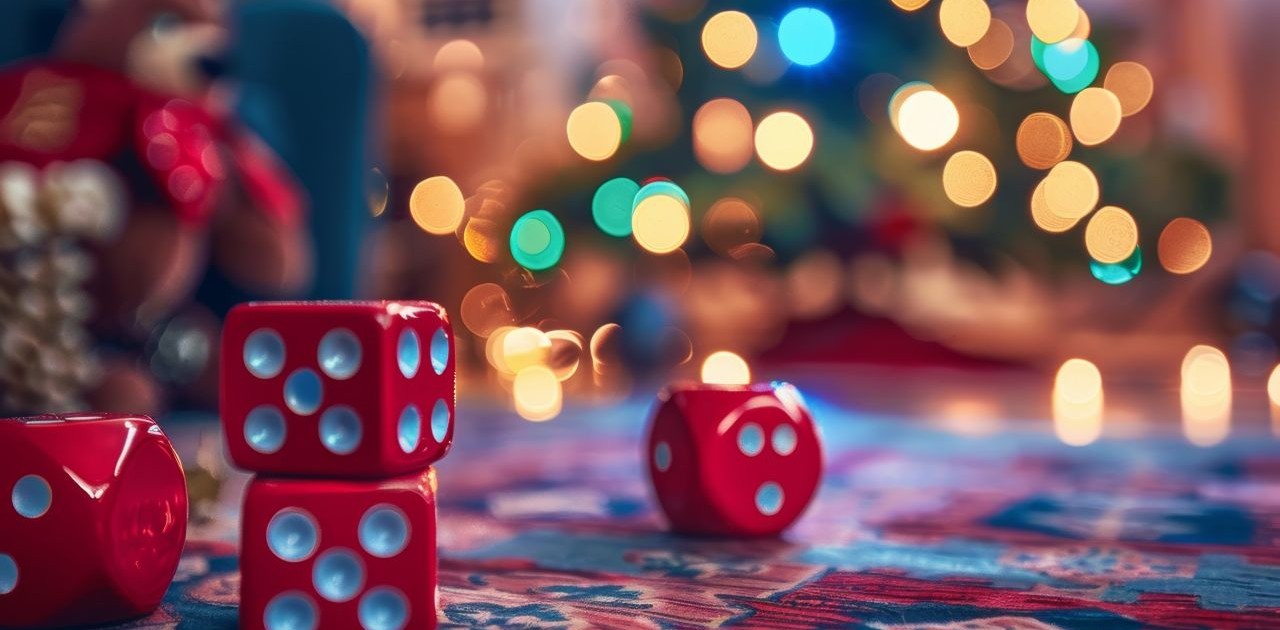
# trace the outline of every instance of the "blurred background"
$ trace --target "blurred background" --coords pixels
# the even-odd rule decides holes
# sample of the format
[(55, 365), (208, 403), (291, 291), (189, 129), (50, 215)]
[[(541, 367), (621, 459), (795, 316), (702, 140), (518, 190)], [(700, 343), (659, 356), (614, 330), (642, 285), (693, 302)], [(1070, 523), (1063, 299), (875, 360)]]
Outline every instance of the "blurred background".
[[(333, 0), (7, 0), (0, 8), (0, 379), (8, 413), (85, 407), (152, 412), (216, 408), (218, 322), (232, 304), (251, 299), (430, 299), (453, 314), (462, 394), (497, 394), (526, 421), (552, 421), (568, 403), (607, 404), (675, 377), (733, 382), (817, 371), (857, 379), (904, 375), (936, 404), (922, 410), (970, 423), (1011, 412), (991, 405), (1043, 385), (1042, 405), (1067, 443), (1088, 444), (1102, 431), (1103, 391), (1142, 391), (1179, 409), (1192, 442), (1221, 441), (1242, 398), (1265, 415), (1268, 387), (1280, 401), (1276, 340), (1280, 330), (1280, 140), (1278, 50), (1270, 41), (1280, 10), (1272, 0)], [(1001, 386), (979, 398), (942, 384), (957, 373)]]

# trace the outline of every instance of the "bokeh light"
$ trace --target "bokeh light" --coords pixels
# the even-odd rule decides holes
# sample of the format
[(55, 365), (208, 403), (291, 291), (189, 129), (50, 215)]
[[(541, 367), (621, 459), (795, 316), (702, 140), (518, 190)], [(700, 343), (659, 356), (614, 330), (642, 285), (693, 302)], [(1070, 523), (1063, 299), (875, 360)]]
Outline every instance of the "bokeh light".
[(829, 16), (819, 9), (807, 7), (795, 8), (787, 13), (779, 24), (778, 37), (782, 52), (793, 63), (804, 66), (816, 65), (829, 57), (835, 47), (836, 39), (835, 25)]
[(1053, 167), (1044, 180), (1044, 190), (1046, 206), (1048, 210), (1059, 217), (1069, 220), (1078, 220), (1089, 214), (1097, 206), (1100, 196), (1100, 188), (1095, 174), (1084, 164), (1073, 161), (1063, 161)]
[(701, 370), (701, 378), (704, 383), (723, 385), (745, 385), (751, 382), (750, 368), (745, 360), (737, 354), (727, 351), (717, 351), (708, 356), (704, 361)]
[(623, 140), (623, 125), (615, 109), (607, 103), (595, 101), (581, 104), (571, 112), (566, 125), (566, 132), (570, 145), (577, 154), (589, 160), (596, 161), (607, 160), (616, 153)]
[(1079, 218), (1071, 219), (1060, 216), (1049, 209), (1044, 192), (1046, 182), (1042, 181), (1034, 189), (1030, 203), (1030, 208), (1033, 221), (1040, 229), (1050, 233), (1061, 233), (1069, 230), (1079, 222)]
[(997, 186), (997, 176), (995, 167), (988, 158), (978, 152), (966, 150), (953, 154), (947, 161), (944, 167), (942, 180), (945, 193), (952, 202), (959, 206), (969, 208), (981, 205), (993, 195)]
[(923, 89), (917, 89), (903, 99), (896, 113), (895, 126), (903, 139), (914, 148), (924, 151), (931, 151), (943, 147), (953, 139), (959, 128), (959, 113), (951, 99), (930, 87)]
[(1267, 385), (1268, 398), (1269, 396), (1273, 432), (1276, 436), (1280, 436), (1280, 364), (1273, 368), (1268, 378)]
[(967, 52), (973, 64), (981, 70), (993, 70), (1005, 63), (1013, 52), (1015, 39), (1012, 29), (1001, 19), (992, 19), (986, 33), (976, 42), (968, 47)]
[(498, 345), (495, 351), (500, 369), (509, 374), (516, 374), (529, 367), (546, 365), (551, 353), (552, 345), (551, 339), (541, 330), (531, 327), (520, 327), (504, 331), (495, 341)]
[(447, 42), (438, 49), (432, 61), (433, 70), (440, 72), (458, 71), (477, 72), (483, 69), (485, 61), (483, 52), (475, 42), (465, 39), (457, 39)]
[(929, 3), (930, 0), (891, 0), (894, 5), (900, 9), (911, 12), (919, 10)]
[(494, 283), (482, 283), (471, 288), (464, 296), (460, 304), (459, 315), (464, 326), (478, 337), (488, 337), (500, 328), (513, 324), (514, 320), (509, 296), (503, 288)]
[(1035, 36), (1046, 44), (1053, 44), (1061, 41), (1071, 36), (1076, 29), (1079, 22), (1081, 12), (1076, 0), (1028, 0), (1026, 10), (1027, 22)]
[(485, 119), (488, 102), (488, 93), (486, 87), (474, 74), (455, 72), (446, 74), (437, 81), (432, 89), (429, 104), (432, 119), (439, 130), (452, 135), (461, 135), (474, 131)]
[(1190, 274), (1202, 268), (1211, 256), (1213, 247), (1211, 234), (1204, 224), (1194, 219), (1180, 217), (1172, 220), (1161, 232), (1158, 243), (1158, 256), (1162, 266), (1169, 272), (1175, 274)]
[(944, 37), (954, 45), (962, 47), (968, 47), (980, 41), (987, 31), (991, 22), (991, 11), (986, 0), (941, 0), (939, 11), (939, 21)]
[(762, 234), (762, 223), (755, 209), (743, 199), (729, 197), (718, 200), (706, 211), (701, 224), (701, 234), (710, 249), (721, 256), (732, 257), (732, 253), (741, 246), (758, 242)]
[(788, 171), (797, 168), (809, 158), (814, 145), (814, 134), (807, 121), (796, 113), (785, 111), (771, 114), (762, 119), (755, 132), (755, 150), (761, 161), (768, 167), (781, 171)]
[(1229, 362), (1222, 350), (1206, 345), (1196, 345), (1188, 351), (1182, 363), (1180, 395), (1183, 417), (1183, 431), (1189, 441), (1199, 446), (1211, 446), (1223, 441), (1230, 431), (1232, 396), (1232, 382)]
[(1133, 253), (1123, 261), (1116, 263), (1104, 263), (1091, 259), (1089, 263), (1090, 273), (1099, 281), (1109, 285), (1120, 285), (1130, 282), (1139, 275), (1143, 266), (1143, 256), (1141, 247), (1135, 247)]
[(707, 56), (714, 64), (727, 69), (736, 69), (746, 64), (755, 52), (758, 44), (758, 33), (754, 23), (748, 15), (739, 11), (724, 11), (714, 15), (706, 22), (701, 35), (702, 46)]
[(1085, 242), (1087, 251), (1094, 260), (1103, 263), (1118, 263), (1127, 259), (1132, 255), (1138, 243), (1138, 228), (1135, 220), (1129, 212), (1121, 208), (1113, 206), (1105, 206), (1097, 211), (1090, 219), (1085, 229)]
[(688, 206), (679, 198), (663, 193), (645, 198), (636, 205), (632, 220), (632, 235), (639, 246), (652, 253), (661, 254), (669, 253), (681, 247), (687, 239), (691, 231), (691, 220)]
[(573, 377), (578, 371), (586, 343), (582, 335), (572, 330), (551, 330), (546, 333), (547, 338), (551, 341), (551, 348), (547, 361), (547, 365), (553, 372), (558, 380), (563, 382)]
[(1051, 113), (1037, 112), (1027, 116), (1019, 126), (1015, 140), (1017, 152), (1023, 163), (1032, 168), (1044, 170), (1051, 168), (1067, 158), (1073, 147), (1072, 134), (1066, 122)]
[(1126, 117), (1131, 116), (1143, 110), (1150, 101), (1154, 91), (1154, 82), (1150, 71), (1142, 64), (1130, 61), (1121, 61), (1112, 65), (1104, 78), (1103, 86), (1117, 96), (1121, 105), (1122, 115)]
[(549, 211), (540, 209), (529, 212), (519, 218), (512, 227), (510, 239), (510, 247), (513, 257), (521, 266), (533, 271), (539, 271), (551, 268), (559, 262), (565, 247), (565, 233), (559, 221)]
[(708, 170), (716, 173), (725, 174), (737, 172), (749, 164), (753, 153), (753, 123), (750, 113), (740, 102), (726, 97), (709, 101), (697, 110), (693, 118), (692, 125), (694, 154), (701, 165)]
[(1073, 132), (1076, 138), (1082, 145), (1091, 146), (1100, 144), (1111, 138), (1119, 128), (1122, 116), (1121, 104), (1116, 95), (1104, 88), (1091, 87), (1080, 91), (1074, 98), (1069, 115)]
[(597, 226), (606, 234), (616, 237), (626, 237), (631, 235), (633, 205), (636, 195), (640, 189), (639, 184), (629, 178), (619, 177), (605, 182), (597, 190), (592, 199), (592, 216)]
[(641, 202), (650, 197), (662, 195), (672, 197), (680, 201), (688, 211), (691, 207), (691, 201), (687, 192), (677, 184), (667, 179), (656, 179), (643, 185), (636, 194), (633, 201), (633, 211)]
[(1071, 38), (1047, 46), (1033, 39), (1033, 58), (1038, 59), (1038, 64), (1057, 89), (1067, 94), (1075, 94), (1092, 84), (1097, 77), (1100, 66), (1100, 59), (1096, 49), (1090, 40)]
[(419, 182), (412, 191), (410, 198), (410, 214), (416, 224), (426, 232), (438, 235), (451, 234), (456, 230), (462, 219), (465, 208), (465, 200), (460, 189), (452, 179), (442, 176), (434, 176)]
[(1083, 446), (1096, 441), (1101, 434), (1103, 426), (1104, 392), (1101, 374), (1094, 364), (1084, 359), (1072, 358), (1062, 363), (1056, 375), (1052, 396), (1053, 417), (1055, 432), (1059, 439), (1068, 445)]
[(560, 413), (563, 403), (563, 390), (559, 380), (551, 369), (543, 365), (534, 365), (520, 370), (514, 378), (512, 391), (515, 409), (522, 418), (530, 421), (539, 422), (553, 419)]

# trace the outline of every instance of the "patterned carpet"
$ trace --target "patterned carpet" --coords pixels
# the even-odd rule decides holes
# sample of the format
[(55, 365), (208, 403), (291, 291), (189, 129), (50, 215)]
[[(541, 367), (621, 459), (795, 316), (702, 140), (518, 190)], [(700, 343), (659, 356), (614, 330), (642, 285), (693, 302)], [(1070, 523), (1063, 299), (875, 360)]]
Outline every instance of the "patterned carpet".
[[(1171, 427), (1133, 437), (1107, 438), (1083, 449), (1062, 446), (1043, 422), (1023, 422), (988, 430), (953, 431), (917, 414), (870, 413), (834, 397), (842, 389), (829, 383), (804, 388), (823, 431), (828, 464), (823, 486), (812, 508), (783, 539), (742, 541), (680, 538), (664, 533), (641, 470), (641, 438), (649, 400), (571, 409), (554, 421), (534, 425), (463, 401), (455, 448), (440, 467), (441, 625), (454, 626), (663, 628), (714, 625), (765, 627), (848, 626), (878, 628), (1255, 628), (1280, 626), (1280, 445), (1266, 430), (1237, 430), (1227, 442), (1209, 449), (1191, 446)], [(235, 512), (243, 480), (239, 475), (224, 485), (215, 520), (199, 528), (162, 611), (125, 627), (231, 628), (236, 626)], [(213, 429), (209, 421), (172, 424), (180, 450), (192, 433)]]

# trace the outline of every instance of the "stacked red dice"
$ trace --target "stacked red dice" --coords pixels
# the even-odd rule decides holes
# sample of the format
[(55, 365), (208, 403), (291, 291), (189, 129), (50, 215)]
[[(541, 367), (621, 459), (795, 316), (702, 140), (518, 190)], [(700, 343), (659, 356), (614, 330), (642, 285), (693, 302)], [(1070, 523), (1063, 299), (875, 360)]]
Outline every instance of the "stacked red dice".
[(81, 413), (0, 419), (0, 488), (4, 489), (0, 505), (0, 627), (58, 627), (76, 624), (102, 624), (144, 615), (156, 609), (176, 572), (186, 536), (188, 500), (183, 470), (171, 445), (159, 427), (149, 417), (118, 414)]
[(724, 385), (694, 384), (672, 386), (662, 393), (650, 427), (646, 458), (655, 494), (674, 531), (683, 533), (724, 536), (766, 536), (780, 533), (803, 513), (819, 486), (823, 464), (820, 440), (815, 424), (797, 389), (787, 383)]
[(224, 326), (221, 355), (221, 413), (229, 453), (236, 465), (259, 474), (249, 484), (244, 505), (241, 556), (241, 627), (273, 630), (345, 629), (386, 630), (435, 627), (437, 614), (436, 479), (431, 464), (446, 454), (452, 442), (455, 399), (455, 374), (452, 331), (445, 310), (429, 302), (288, 302), (244, 304), (232, 310)]

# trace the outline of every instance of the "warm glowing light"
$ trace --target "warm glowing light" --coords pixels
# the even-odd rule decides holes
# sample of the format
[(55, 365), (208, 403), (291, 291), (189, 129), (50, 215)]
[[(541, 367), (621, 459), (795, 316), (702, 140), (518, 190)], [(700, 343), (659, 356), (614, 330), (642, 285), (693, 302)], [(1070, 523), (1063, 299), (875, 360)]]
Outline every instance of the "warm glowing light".
[(626, 237), (631, 235), (633, 202), (640, 189), (639, 184), (629, 178), (619, 177), (606, 182), (597, 189), (592, 201), (592, 213), (594, 221), (603, 232), (615, 237)]
[(1131, 256), (1138, 243), (1138, 230), (1136, 222), (1128, 211), (1114, 206), (1105, 206), (1093, 215), (1086, 226), (1085, 237), (1086, 248), (1092, 258), (1100, 263), (1118, 263), (1125, 260)]
[(1034, 35), (1046, 44), (1053, 44), (1068, 38), (1075, 31), (1080, 19), (1080, 8), (1075, 0), (1028, 0), (1026, 11), (1027, 21)]
[(727, 69), (736, 69), (746, 64), (755, 52), (758, 44), (758, 33), (754, 23), (748, 15), (739, 11), (724, 11), (711, 17), (704, 26), (701, 38), (704, 51), (708, 57), (714, 64)]
[(488, 93), (483, 83), (474, 75), (467, 73), (450, 73), (443, 76), (433, 87), (429, 101), (432, 114), (432, 119), (441, 131), (452, 134), (463, 134), (474, 130), (484, 121), (488, 100)]
[(477, 72), (482, 70), (485, 62), (483, 52), (474, 42), (464, 39), (458, 39), (447, 42), (439, 48), (434, 57), (432, 65), (435, 72), (445, 72), (458, 70), (470, 72)]
[(751, 379), (750, 369), (746, 361), (737, 354), (726, 351), (719, 351), (713, 353), (706, 358), (702, 366), (701, 373), (702, 382), (709, 384), (730, 385), (745, 385), (750, 383)]
[(636, 242), (645, 250), (658, 254), (665, 254), (676, 250), (684, 244), (691, 232), (691, 221), (688, 207), (678, 198), (667, 195), (654, 195), (644, 199), (636, 206), (632, 219), (632, 234)]
[(545, 333), (552, 343), (547, 365), (555, 374), (558, 381), (565, 381), (572, 377), (578, 371), (585, 345), (585, 341), (582, 335), (573, 330), (553, 330)]
[(1015, 38), (1012, 30), (1007, 23), (998, 19), (992, 19), (989, 27), (981, 39), (968, 47), (967, 52), (973, 64), (981, 70), (992, 70), (1004, 64), (1009, 58), (1013, 51)]
[(1054, 214), (1064, 219), (1078, 220), (1089, 214), (1097, 205), (1100, 195), (1100, 189), (1095, 174), (1086, 166), (1078, 162), (1070, 161), (1063, 161), (1053, 167), (1044, 180), (1044, 191), (1047, 208)]
[(814, 134), (807, 121), (796, 113), (784, 111), (772, 114), (762, 119), (755, 132), (755, 148), (757, 154), (765, 165), (778, 171), (788, 171), (797, 168), (809, 158), (814, 146)]
[(501, 344), (498, 354), (503, 371), (510, 373), (517, 373), (529, 367), (545, 365), (550, 355), (552, 343), (549, 337), (540, 330), (530, 327), (520, 327), (506, 332), (500, 340)]
[(569, 142), (575, 152), (586, 159), (594, 161), (603, 161), (613, 156), (620, 146), (623, 138), (623, 125), (615, 109), (605, 102), (589, 102), (579, 106), (572, 111), (568, 119), (566, 130)]
[(894, 5), (900, 9), (911, 12), (916, 11), (924, 7), (931, 0), (891, 0)]
[(1270, 403), (1273, 433), (1280, 437), (1280, 365), (1277, 365), (1270, 374), (1267, 384), (1267, 390)]
[(708, 209), (701, 223), (701, 234), (710, 249), (723, 256), (731, 257), (733, 250), (744, 245), (758, 242), (762, 234), (762, 224), (754, 208), (744, 200), (736, 198), (725, 198), (717, 201)]
[(1187, 274), (1195, 272), (1207, 263), (1212, 253), (1212, 237), (1204, 224), (1196, 220), (1188, 218), (1175, 218), (1161, 232), (1158, 243), (1158, 256), (1162, 266), (1172, 274)]
[(792, 62), (802, 66), (810, 66), (815, 65), (827, 59), (833, 50), (836, 42), (835, 25), (826, 13), (816, 8), (802, 7), (791, 10), (785, 15), (779, 25), (778, 38), (782, 53)]
[(1048, 207), (1044, 192), (1045, 182), (1041, 181), (1033, 191), (1030, 204), (1031, 213), (1034, 223), (1042, 230), (1052, 233), (1060, 233), (1069, 230), (1078, 223), (1079, 218), (1073, 219), (1064, 218), (1051, 211)]
[(1071, 126), (1076, 138), (1085, 146), (1097, 145), (1111, 138), (1119, 128), (1122, 115), (1121, 104), (1115, 94), (1103, 88), (1085, 88), (1075, 96), (1070, 111)]
[(1139, 112), (1150, 102), (1154, 91), (1154, 85), (1153, 78), (1149, 70), (1142, 64), (1130, 61), (1121, 61), (1112, 65), (1104, 79), (1104, 87), (1116, 95), (1120, 102), (1123, 116), (1130, 116)]
[(515, 409), (520, 416), (527, 420), (537, 422), (549, 420), (559, 415), (563, 404), (563, 392), (561, 384), (552, 370), (542, 364), (523, 368), (517, 373), (513, 382), (513, 397)]
[(465, 201), (459, 187), (449, 177), (437, 176), (418, 182), (410, 196), (410, 212), (413, 219), (420, 228), (429, 233), (438, 235), (449, 234), (455, 231), (461, 222), (465, 208)]
[(905, 141), (914, 148), (924, 151), (931, 151), (943, 147), (953, 139), (959, 128), (959, 114), (955, 105), (948, 97), (933, 89), (924, 89), (913, 93), (902, 101), (897, 117), (897, 129)]
[(1065, 443), (1074, 446), (1083, 446), (1096, 441), (1101, 434), (1103, 426), (1104, 394), (1101, 374), (1094, 364), (1084, 359), (1072, 358), (1063, 363), (1056, 375), (1052, 398), (1055, 434)]
[(498, 284), (484, 283), (471, 288), (463, 297), (459, 310), (461, 321), (468, 330), (479, 337), (487, 337), (500, 328), (511, 325), (514, 321), (509, 295)]
[(787, 270), (785, 277), (787, 296), (786, 302), (790, 307), (792, 318), (798, 320), (811, 320), (831, 315), (843, 305), (846, 292), (845, 271), (842, 259), (833, 252), (825, 249), (811, 249), (797, 259)]
[(726, 97), (707, 102), (694, 115), (692, 125), (694, 154), (703, 168), (716, 173), (727, 174), (739, 171), (750, 162), (753, 151), (753, 123), (750, 113), (740, 102)]
[(619, 360), (618, 346), (621, 334), (621, 325), (614, 323), (609, 323), (601, 326), (592, 334), (589, 344), (589, 348), (594, 372), (601, 373), (615, 365)]
[(942, 0), (939, 10), (939, 20), (942, 32), (946, 39), (956, 46), (965, 47), (975, 44), (985, 35), (991, 22), (991, 11), (986, 0)]
[(1190, 349), (1184, 358), (1181, 370), (1182, 375), (1180, 395), (1182, 405), (1184, 434), (1191, 443), (1201, 446), (1210, 446), (1221, 442), (1230, 431), (1232, 392), (1230, 365), (1224, 353), (1211, 346), (1199, 345)]
[(1027, 116), (1019, 126), (1015, 140), (1017, 152), (1023, 163), (1032, 168), (1044, 170), (1049, 169), (1066, 159), (1072, 150), (1073, 144), (1071, 132), (1066, 123), (1060, 118), (1047, 112), (1036, 112)]
[(943, 172), (943, 187), (948, 198), (957, 205), (963, 207), (975, 207), (984, 203), (994, 194), (997, 184), (997, 177), (995, 167), (988, 158), (978, 152), (965, 150), (953, 154), (945, 164)]
[(516, 262), (529, 270), (538, 271), (548, 269), (558, 264), (565, 248), (565, 233), (558, 219), (547, 210), (534, 210), (520, 217), (513, 225), (509, 241), (512, 255)]

